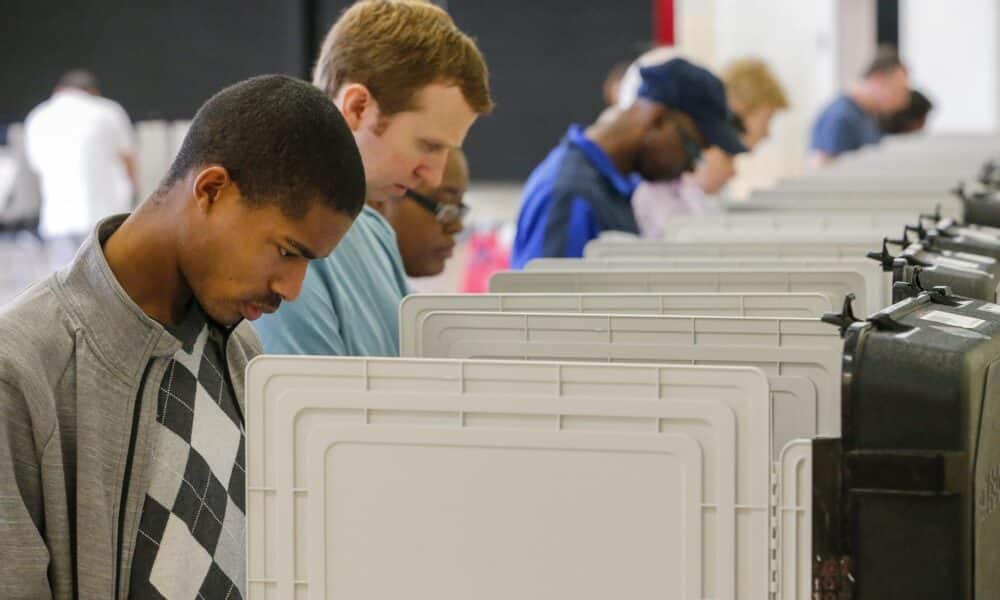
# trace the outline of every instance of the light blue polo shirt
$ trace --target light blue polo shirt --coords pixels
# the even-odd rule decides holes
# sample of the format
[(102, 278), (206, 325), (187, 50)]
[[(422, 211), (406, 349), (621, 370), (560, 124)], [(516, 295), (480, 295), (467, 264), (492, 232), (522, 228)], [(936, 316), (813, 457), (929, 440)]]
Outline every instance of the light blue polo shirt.
[(847, 95), (841, 95), (830, 104), (817, 118), (813, 126), (810, 144), (810, 149), (834, 156), (859, 149), (864, 146), (879, 143), (882, 134), (878, 121), (875, 117), (864, 112), (858, 104)]
[(390, 224), (375, 210), (366, 206), (340, 243), (327, 258), (310, 261), (300, 295), (294, 302), (284, 302), (276, 313), (263, 316), (253, 324), (261, 338), (266, 353), (353, 356), (399, 356), (398, 323), (398, 306), (407, 292), (406, 277), (395, 234)]

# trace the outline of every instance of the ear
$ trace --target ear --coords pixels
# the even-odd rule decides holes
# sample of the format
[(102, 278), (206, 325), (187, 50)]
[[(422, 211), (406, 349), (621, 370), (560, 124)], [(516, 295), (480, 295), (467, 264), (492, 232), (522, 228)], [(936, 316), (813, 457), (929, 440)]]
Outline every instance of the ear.
[(192, 194), (196, 205), (200, 211), (207, 212), (213, 208), (225, 189), (233, 183), (226, 169), (218, 165), (213, 165), (202, 170), (195, 175), (192, 185)]
[(370, 119), (378, 114), (378, 105), (371, 93), (366, 86), (356, 83), (351, 83), (343, 86), (335, 101), (350, 129), (355, 132), (360, 129), (366, 118)]

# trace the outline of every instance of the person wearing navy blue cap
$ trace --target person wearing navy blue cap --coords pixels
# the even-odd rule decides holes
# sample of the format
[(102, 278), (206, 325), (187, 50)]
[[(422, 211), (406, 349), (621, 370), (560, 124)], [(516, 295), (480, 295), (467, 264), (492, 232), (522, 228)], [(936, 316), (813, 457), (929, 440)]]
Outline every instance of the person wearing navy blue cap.
[(531, 174), (526, 184), (519, 213), (511, 263), (513, 268), (521, 268), (532, 259), (540, 257), (580, 257), (587, 242), (605, 231), (639, 232), (629, 200), (640, 180), (657, 181), (672, 180), (693, 169), (705, 148), (715, 146), (732, 155), (747, 151), (729, 117), (725, 92), (722, 82), (708, 71), (685, 60), (677, 59), (639, 69), (642, 80), (636, 100), (626, 108), (611, 107), (596, 122), (585, 129), (574, 124), (560, 143)]

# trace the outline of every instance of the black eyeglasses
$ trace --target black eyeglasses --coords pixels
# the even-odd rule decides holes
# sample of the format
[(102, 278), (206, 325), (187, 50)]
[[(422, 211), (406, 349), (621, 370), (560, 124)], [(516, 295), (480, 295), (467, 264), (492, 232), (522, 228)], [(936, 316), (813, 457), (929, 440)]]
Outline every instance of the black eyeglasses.
[(447, 225), (457, 221), (462, 221), (468, 213), (469, 207), (463, 203), (444, 203), (438, 202), (427, 196), (417, 193), (411, 189), (407, 189), (405, 195), (412, 199), (429, 212), (435, 215), (436, 220), (443, 225)]
[(675, 127), (682, 144), (686, 157), (685, 171), (689, 171), (693, 170), (700, 159), (702, 155), (702, 149), (700, 145), (679, 123), (675, 122)]
[(738, 113), (734, 112), (730, 112), (728, 118), (730, 124), (738, 133), (742, 135), (746, 133), (746, 127), (745, 123), (743, 119)]

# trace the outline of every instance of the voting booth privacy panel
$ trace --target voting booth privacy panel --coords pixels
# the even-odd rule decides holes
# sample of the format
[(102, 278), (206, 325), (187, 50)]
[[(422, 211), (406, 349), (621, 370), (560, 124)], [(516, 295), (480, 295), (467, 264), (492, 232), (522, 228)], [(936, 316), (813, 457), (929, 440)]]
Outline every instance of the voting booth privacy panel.
[[(607, 258), (623, 256), (660, 257), (666, 259), (721, 257), (736, 260), (759, 257), (766, 258), (792, 257), (797, 258), (862, 258), (868, 252), (875, 249), (889, 230), (880, 233), (866, 232), (849, 241), (836, 233), (819, 234), (797, 233), (793, 236), (777, 234), (772, 232), (744, 237), (740, 234), (725, 234), (714, 240), (705, 239), (695, 242), (638, 239), (615, 236), (597, 238), (588, 243), (584, 251), (585, 258)], [(901, 231), (903, 225), (891, 231)]]
[(1000, 587), (1000, 528), (994, 507), (1000, 445), (993, 442), (1000, 402), (994, 370), (1000, 361), (999, 232), (984, 226), (1000, 225), (1000, 178), (988, 172), (964, 200), (943, 183), (968, 177), (1000, 148), (1000, 137), (891, 140), (755, 197), (742, 208), (757, 211), (671, 223), (662, 242), (607, 235), (589, 244), (585, 259), (539, 259), (526, 271), (495, 274), (488, 295), (410, 295), (400, 306), (401, 359), (261, 357), (249, 365), (247, 383), (248, 581), (251, 598), (535, 598), (778, 599), (923, 597), (991, 599)]
[[(769, 390), (765, 374), (755, 368), (300, 357), (260, 357), (248, 368), (248, 581), (252, 598), (472, 598), (764, 598), (781, 584), (808, 590), (808, 535), (800, 518), (807, 509), (808, 442), (791, 443), (772, 469)], [(789, 540), (778, 554), (777, 535)]]
[(708, 293), (820, 293), (834, 306), (840, 305), (846, 294), (856, 294), (856, 310), (865, 315), (884, 305), (887, 285), (884, 277), (880, 274), (832, 265), (824, 268), (796, 269), (731, 269), (724, 267), (701, 269), (619, 269), (609, 270), (569, 269), (554, 271), (495, 272), (490, 281), (490, 293), (560, 293), (658, 292), (663, 293), (691, 292)]
[(400, 304), (401, 356), (414, 356), (412, 348), (416, 340), (412, 332), (419, 331), (423, 319), (431, 312), (443, 310), (447, 311), (500, 313), (517, 312), (548, 313), (598, 313), (666, 315), (760, 317), (818, 317), (833, 310), (834, 306), (826, 296), (818, 293), (626, 293), (560, 293), (516, 294), (410, 294)]
[(772, 437), (775, 454), (790, 440), (819, 434), (837, 436), (840, 431), (839, 375), (840, 371), (840, 340), (835, 329), (817, 320), (664, 317), (656, 316), (531, 314), (523, 313), (491, 314), (435, 311), (421, 320), (418, 329), (412, 324), (403, 324), (402, 337), (412, 356), (434, 358), (473, 358), (699, 364), (755, 366), (769, 375), (772, 401)]
[(964, 203), (956, 195), (944, 190), (919, 193), (877, 190), (873, 190), (846, 195), (836, 190), (820, 191), (810, 191), (776, 188), (764, 191), (752, 193), (748, 201), (732, 205), (732, 210), (741, 212), (774, 211), (793, 213), (821, 214), (826, 213), (851, 213), (918, 212), (929, 213), (939, 209), (944, 217), (961, 217)]
[(664, 226), (663, 241), (696, 242), (708, 240), (726, 240), (733, 236), (743, 239), (756, 239), (762, 242), (773, 241), (778, 236), (784, 236), (793, 231), (796, 235), (817, 234), (825, 236), (841, 235), (841, 239), (867, 234), (875, 238), (884, 235), (886, 231), (901, 230), (903, 226), (911, 223), (916, 215), (909, 211), (891, 213), (851, 214), (795, 214), (762, 212), (737, 214), (725, 213), (716, 215), (678, 216), (671, 218)]

